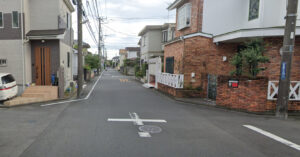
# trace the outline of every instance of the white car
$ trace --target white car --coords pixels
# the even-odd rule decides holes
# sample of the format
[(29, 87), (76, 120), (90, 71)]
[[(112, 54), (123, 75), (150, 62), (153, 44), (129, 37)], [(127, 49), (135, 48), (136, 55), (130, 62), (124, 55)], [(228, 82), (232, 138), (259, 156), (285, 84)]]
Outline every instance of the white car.
[(16, 96), (18, 92), (18, 89), (17, 84), (14, 78), (11, 74), (7, 73), (0, 73), (0, 99), (1, 101), (6, 100), (12, 98)]

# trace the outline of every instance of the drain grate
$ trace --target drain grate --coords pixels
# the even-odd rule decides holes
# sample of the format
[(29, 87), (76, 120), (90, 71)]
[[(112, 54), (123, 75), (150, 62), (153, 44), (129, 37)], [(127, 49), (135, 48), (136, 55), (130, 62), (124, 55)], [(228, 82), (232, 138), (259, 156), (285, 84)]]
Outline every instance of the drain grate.
[(151, 134), (158, 133), (159, 133), (163, 130), (159, 127), (157, 126), (147, 125), (143, 125), (145, 126), (140, 126), (139, 129), (140, 131), (144, 132), (153, 133)]

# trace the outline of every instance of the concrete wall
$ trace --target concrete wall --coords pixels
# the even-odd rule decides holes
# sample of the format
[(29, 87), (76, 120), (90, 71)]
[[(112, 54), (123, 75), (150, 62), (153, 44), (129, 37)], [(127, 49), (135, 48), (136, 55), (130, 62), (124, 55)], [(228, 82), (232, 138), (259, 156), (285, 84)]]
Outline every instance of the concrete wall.
[[(237, 30), (244, 29), (262, 28), (284, 26), (285, 22), (284, 18), (286, 13), (286, 0), (260, 0), (259, 17), (256, 19), (250, 21), (248, 20), (249, 14), (249, 4), (250, 0), (225, 0), (227, 1), (221, 0), (204, 0), (203, 19), (203, 32), (208, 33), (215, 35), (219, 35)], [(300, 16), (300, 12), (298, 12), (298, 16)], [(300, 26), (299, 22), (296, 26)], [(300, 9), (300, 3), (298, 7)]]

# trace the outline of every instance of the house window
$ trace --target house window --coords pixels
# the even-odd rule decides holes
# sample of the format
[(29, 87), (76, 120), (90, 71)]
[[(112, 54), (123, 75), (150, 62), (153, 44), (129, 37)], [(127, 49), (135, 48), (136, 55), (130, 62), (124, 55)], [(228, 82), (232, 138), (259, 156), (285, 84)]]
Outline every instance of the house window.
[(70, 16), (68, 12), (67, 15), (67, 28), (70, 28), (70, 17), (68, 16)]
[(0, 12), (0, 28), (3, 28), (4, 26), (4, 21), (3, 23), (4, 17), (3, 19), (3, 14), (4, 13)]
[(171, 30), (172, 35), (171, 39), (173, 40), (175, 37), (175, 29), (173, 27)]
[(182, 6), (182, 7), (178, 9), (178, 16), (177, 25), (177, 29), (180, 30), (184, 28), (189, 27), (191, 24), (191, 3), (186, 3), (186, 4)]
[(67, 55), (67, 65), (69, 69), (70, 66), (70, 52), (68, 52)]
[(8, 66), (7, 65), (7, 60), (5, 59), (0, 59), (0, 67)]
[(17, 11), (13, 11), (12, 14), (12, 27), (15, 28), (19, 28), (19, 13)]
[(163, 34), (162, 39), (164, 43), (168, 41), (168, 31), (166, 30), (162, 32), (162, 36)]
[(257, 19), (259, 16), (259, 6), (260, 0), (250, 0), (249, 13), (249, 21), (255, 19)]
[(174, 74), (174, 57), (167, 57), (166, 60), (166, 73)]
[(146, 36), (143, 36), (143, 46), (147, 45), (146, 44)]

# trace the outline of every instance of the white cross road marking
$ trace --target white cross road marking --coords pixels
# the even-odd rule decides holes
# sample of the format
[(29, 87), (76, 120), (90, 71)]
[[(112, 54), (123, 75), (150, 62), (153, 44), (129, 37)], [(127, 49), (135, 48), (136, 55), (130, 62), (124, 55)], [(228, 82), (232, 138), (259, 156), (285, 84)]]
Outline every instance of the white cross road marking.
[[(133, 112), (135, 113), (129, 113), (129, 117), (130, 115), (131, 119), (124, 119), (108, 118), (107, 121), (110, 122), (133, 122), (134, 125), (143, 126), (145, 122), (160, 123), (167, 123), (167, 121), (162, 119), (140, 119), (140, 118), (137, 113)], [(152, 136), (151, 135), (149, 132), (138, 132), (139, 136), (143, 138), (148, 137), (148, 138)]]
[(245, 127), (259, 133), (268, 137), (279, 142), (284, 144), (297, 150), (300, 151), (300, 145), (296, 144), (292, 142), (282, 138), (269, 132), (263, 130), (259, 128), (249, 125), (242, 125)]
[[(136, 123), (136, 119), (116, 119), (108, 118), (107, 121), (112, 122), (132, 122)], [(167, 122), (166, 120), (156, 119), (138, 119), (142, 122), (148, 122), (152, 123), (150, 122), (155, 123), (167, 123)]]
[(151, 137), (150, 133), (146, 132), (138, 132), (139, 136), (143, 138), (150, 138)]

